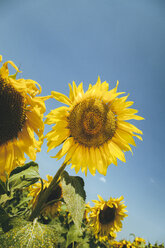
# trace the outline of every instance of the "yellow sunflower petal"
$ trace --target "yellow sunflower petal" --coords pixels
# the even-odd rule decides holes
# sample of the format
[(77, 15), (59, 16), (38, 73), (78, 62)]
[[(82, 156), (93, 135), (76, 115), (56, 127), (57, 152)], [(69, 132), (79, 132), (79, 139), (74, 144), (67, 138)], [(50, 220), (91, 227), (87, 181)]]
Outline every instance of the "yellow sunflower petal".
[(107, 172), (107, 168), (105, 163), (104, 165), (104, 161), (101, 155), (100, 149), (99, 148), (95, 148), (96, 152), (95, 154), (96, 154), (97, 165), (97, 169), (99, 173), (105, 176)]
[(113, 155), (121, 160), (121, 161), (126, 162), (124, 153), (123, 153), (119, 147), (113, 142), (112, 141), (108, 143), (108, 146), (110, 151)]
[(131, 133), (129, 133), (123, 130), (119, 129), (118, 128), (117, 132), (119, 136), (129, 144), (134, 145), (132, 146), (136, 146), (136, 144), (132, 136), (134, 135)]
[(51, 93), (54, 98), (59, 101), (65, 104), (70, 105), (71, 105), (71, 100), (66, 96), (60, 93), (53, 91)]
[(135, 127), (135, 126), (130, 123), (121, 121), (121, 122), (118, 123), (118, 127), (123, 130), (126, 131), (131, 132), (129, 131), (141, 134), (143, 134), (143, 132), (139, 129)]

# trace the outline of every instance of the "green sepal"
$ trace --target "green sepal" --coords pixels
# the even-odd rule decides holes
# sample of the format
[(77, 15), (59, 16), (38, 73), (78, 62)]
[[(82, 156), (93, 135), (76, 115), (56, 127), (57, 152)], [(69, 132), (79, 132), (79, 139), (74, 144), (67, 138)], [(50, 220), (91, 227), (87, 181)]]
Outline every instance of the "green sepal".
[(38, 164), (33, 162), (29, 162), (23, 166), (15, 168), (11, 173), (8, 182), (10, 191), (11, 190), (12, 190), (21, 188), (31, 186), (29, 185), (33, 184), (38, 181), (40, 177), (38, 168)]
[(67, 208), (71, 215), (74, 223), (78, 229), (81, 225), (84, 213), (85, 207), (85, 202), (86, 194), (84, 188), (84, 182), (82, 178), (77, 176), (69, 176), (69, 175), (65, 170), (62, 175), (61, 181), (63, 196), (65, 202), (67, 206)]

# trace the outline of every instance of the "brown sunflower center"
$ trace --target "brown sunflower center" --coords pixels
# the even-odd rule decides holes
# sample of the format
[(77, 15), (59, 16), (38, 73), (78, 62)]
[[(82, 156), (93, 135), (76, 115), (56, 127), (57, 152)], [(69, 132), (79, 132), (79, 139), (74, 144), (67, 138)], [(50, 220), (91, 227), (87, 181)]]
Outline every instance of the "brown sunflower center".
[(100, 116), (93, 112), (87, 112), (84, 117), (83, 124), (84, 129), (86, 132), (87, 133), (92, 135), (97, 134), (100, 130), (102, 126), (102, 121), (100, 117)]
[(60, 185), (58, 185), (57, 188), (54, 189), (49, 196), (46, 201), (46, 203), (56, 200), (60, 199), (62, 195), (62, 189)]
[(116, 210), (115, 205), (114, 207), (114, 204), (112, 208), (106, 205), (105, 205), (103, 209), (104, 210), (100, 210), (99, 217), (99, 219), (100, 223), (104, 225), (104, 224), (108, 224), (114, 221), (115, 220)]
[(69, 124), (69, 128), (71, 132), (71, 136), (74, 137), (75, 141), (83, 145), (90, 147), (92, 146), (97, 147), (101, 145), (113, 137), (114, 134), (116, 129), (116, 116), (111, 110), (109, 106), (99, 99), (86, 99), (79, 103), (72, 109), (68, 118)]
[(18, 137), (18, 134), (22, 129), (26, 120), (25, 107), (23, 96), (12, 86), (9, 83), (5, 82), (0, 76), (0, 145), (2, 145), (11, 140)]

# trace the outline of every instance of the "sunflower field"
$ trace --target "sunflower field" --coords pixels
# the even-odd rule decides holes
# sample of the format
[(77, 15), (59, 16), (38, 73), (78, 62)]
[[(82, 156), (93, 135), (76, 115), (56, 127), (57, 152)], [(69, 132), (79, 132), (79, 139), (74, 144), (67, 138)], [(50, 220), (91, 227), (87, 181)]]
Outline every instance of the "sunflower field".
[[(113, 247), (117, 248), (164, 247), (164, 244), (149, 244), (141, 237), (137, 237), (132, 233), (129, 240), (123, 240), (117, 241), (117, 235), (122, 229), (122, 222), (128, 215), (123, 195), (116, 198), (103, 199), (99, 194), (97, 199), (93, 200), (93, 206), (86, 202), (86, 193), (84, 189), (84, 181), (81, 177), (69, 175), (66, 167), (74, 168), (76, 173), (80, 171), (86, 175), (90, 174), (95, 176), (96, 171), (105, 177), (110, 164), (117, 164), (117, 158), (126, 163), (125, 152), (132, 151), (131, 146), (136, 146), (134, 138), (142, 139), (142, 131), (130, 123), (129, 120), (144, 120), (141, 116), (137, 115), (137, 110), (130, 108), (134, 102), (127, 100), (129, 95), (123, 96), (124, 92), (117, 92), (118, 80), (115, 88), (109, 90), (109, 84), (100, 80), (99, 76), (95, 85), (89, 84), (88, 90), (84, 92), (82, 83), (77, 86), (75, 82), (69, 85), (69, 97), (53, 90), (49, 96), (40, 96), (41, 86), (36, 82), (30, 79), (17, 79), (17, 74), (21, 72), (12, 61), (2, 62), (2, 55), (0, 61), (2, 65), (0, 69), (0, 114), (1, 118), (0, 127), (0, 248), (32, 248), (47, 247), (52, 248), (99, 248)], [(63, 161), (60, 167), (55, 175), (47, 175), (47, 180), (40, 177), (39, 166), (35, 161), (37, 152), (41, 152), (42, 143), (46, 138), (48, 151), (60, 146), (60, 150), (53, 158)], [(51, 98), (60, 102), (62, 106), (52, 110), (45, 117), (46, 103)], [(11, 76), (9, 72), (8, 63), (17, 71)], [(51, 130), (45, 136), (44, 131), (45, 125), (51, 125)], [(26, 163), (26, 155), (32, 162)]]

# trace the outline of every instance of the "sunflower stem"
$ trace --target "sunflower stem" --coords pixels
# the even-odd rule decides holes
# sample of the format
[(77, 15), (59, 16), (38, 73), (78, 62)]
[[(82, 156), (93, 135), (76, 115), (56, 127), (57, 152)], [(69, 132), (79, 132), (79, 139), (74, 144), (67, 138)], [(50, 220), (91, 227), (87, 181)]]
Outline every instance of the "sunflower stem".
[(49, 186), (45, 191), (41, 191), (40, 195), (39, 196), (38, 201), (29, 218), (29, 221), (33, 221), (36, 217), (38, 217), (43, 207), (43, 206), (48, 198), (52, 191), (57, 187), (59, 178), (64, 170), (67, 164), (68, 163), (63, 163), (55, 175)]

